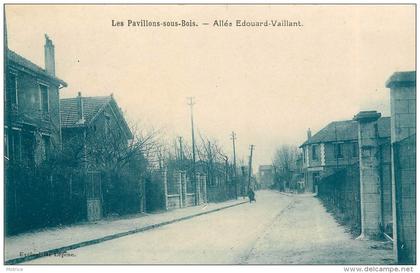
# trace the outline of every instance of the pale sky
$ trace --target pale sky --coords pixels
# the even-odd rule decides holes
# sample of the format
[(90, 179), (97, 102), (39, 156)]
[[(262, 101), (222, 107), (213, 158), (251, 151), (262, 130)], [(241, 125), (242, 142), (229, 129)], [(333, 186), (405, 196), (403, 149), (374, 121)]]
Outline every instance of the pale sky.
[[(289, 5), (243, 6), (155, 6), (88, 6), (7, 5), (6, 10), (9, 48), (44, 68), (44, 33), (48, 34), (56, 47), (56, 75), (70, 85), (61, 91), (61, 97), (74, 97), (80, 90), (84, 96), (114, 95), (119, 105), (126, 113), (129, 120), (139, 121), (142, 126), (163, 129), (169, 139), (180, 136), (190, 140), (189, 110), (186, 97), (195, 96), (195, 121), (197, 132), (219, 141), (228, 155), (232, 155), (232, 145), (229, 136), (232, 130), (237, 133), (237, 158), (247, 161), (249, 144), (255, 144), (254, 170), (261, 164), (270, 164), (276, 147), (282, 144), (300, 144), (305, 140), (307, 127), (314, 133), (334, 120), (351, 119), (359, 110), (377, 110), (389, 117), (389, 91), (385, 87), (385, 82), (394, 71), (415, 70), (415, 6), (356, 6), (293, 6)], [(236, 19), (257, 20), (301, 20), (303, 27), (230, 28), (212, 27), (213, 21), (229, 19), (234, 25)], [(146, 19), (150, 21), (195, 20), (200, 26), (188, 28), (142, 27), (112, 27), (111, 19), (123, 21)], [(211, 24), (203, 27), (202, 22)]]

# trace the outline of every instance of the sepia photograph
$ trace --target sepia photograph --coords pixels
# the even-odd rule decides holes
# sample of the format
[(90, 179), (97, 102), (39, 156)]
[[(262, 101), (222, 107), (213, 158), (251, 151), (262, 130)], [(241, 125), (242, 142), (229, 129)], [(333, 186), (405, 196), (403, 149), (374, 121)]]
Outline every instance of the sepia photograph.
[(416, 4), (52, 4), (26, 4), (4, 3), (3, 8), (3, 140), (3, 266), (9, 271), (25, 271), (53, 264), (58, 269), (73, 265), (270, 265), (286, 266), (337, 265), (345, 272), (385, 272), (391, 265), (395, 272), (415, 272), (416, 260)]

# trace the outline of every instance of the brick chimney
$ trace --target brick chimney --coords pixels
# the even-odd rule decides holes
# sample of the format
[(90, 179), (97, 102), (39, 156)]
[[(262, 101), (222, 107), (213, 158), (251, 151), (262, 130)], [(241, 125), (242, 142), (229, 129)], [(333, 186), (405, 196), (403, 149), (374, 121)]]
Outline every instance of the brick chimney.
[(55, 53), (54, 46), (51, 39), (49, 38), (47, 34), (45, 34), (45, 43), (44, 47), (45, 67), (46, 72), (54, 76), (55, 76)]
[(307, 133), (307, 138), (308, 140), (312, 137), (311, 130), (312, 129), (308, 128)]
[(84, 124), (85, 120), (84, 115), (84, 110), (83, 99), (81, 93), (82, 92), (78, 92), (77, 101), (77, 105), (79, 121), (76, 123), (80, 124)]

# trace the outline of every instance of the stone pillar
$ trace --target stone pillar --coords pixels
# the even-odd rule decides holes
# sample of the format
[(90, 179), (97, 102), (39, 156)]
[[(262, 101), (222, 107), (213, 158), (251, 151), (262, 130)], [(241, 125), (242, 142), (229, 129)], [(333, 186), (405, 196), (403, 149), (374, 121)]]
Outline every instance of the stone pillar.
[(196, 187), (197, 185), (196, 192), (196, 196), (197, 204), (195, 205), (199, 205), (200, 204), (202, 199), (201, 192), (200, 174), (198, 172), (196, 175)]
[(167, 180), (167, 169), (165, 168), (162, 172), (162, 176), (164, 192), (164, 200), (165, 210), (169, 209), (168, 208), (168, 197)]
[(375, 111), (361, 111), (353, 119), (358, 122), (359, 163), (360, 173), (360, 191), (361, 213), (361, 235), (358, 237), (361, 239), (365, 238), (370, 239), (376, 238), (382, 234), (382, 213), (380, 174), (380, 165), (378, 139), (378, 129), (377, 120), (380, 118), (381, 114)]
[(416, 186), (415, 171), (415, 166), (406, 173), (412, 172), (414, 174), (396, 182), (396, 168), (397, 164), (395, 156), (395, 144), (400, 141), (416, 133), (416, 71), (409, 72), (395, 72), (386, 83), (386, 87), (390, 88), (391, 116), (391, 137), (392, 185), (392, 211), (393, 221), (394, 257), (398, 263), (416, 264), (416, 203), (415, 190)]
[[(206, 175), (203, 174), (201, 177), (203, 182), (203, 200), (206, 204), (208, 202), (207, 197), (207, 184)], [(235, 189), (236, 191), (236, 188)]]

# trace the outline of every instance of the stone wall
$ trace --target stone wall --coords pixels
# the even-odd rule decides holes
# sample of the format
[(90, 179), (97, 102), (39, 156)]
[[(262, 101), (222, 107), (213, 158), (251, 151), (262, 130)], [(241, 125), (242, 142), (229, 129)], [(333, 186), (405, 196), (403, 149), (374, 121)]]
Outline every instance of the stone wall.
[(173, 195), (168, 195), (167, 198), (167, 208), (168, 210), (173, 209), (179, 208), (181, 207), (180, 200), (180, 196), (179, 194), (175, 194)]
[(394, 223), (393, 224), (394, 250), (395, 256), (398, 263), (403, 264), (416, 264), (416, 223), (415, 212), (416, 200), (415, 191), (416, 187), (415, 168), (415, 156), (416, 112), (416, 71), (409, 72), (395, 72), (386, 83), (386, 87), (390, 88), (391, 106), (391, 128), (392, 158), (392, 184), (393, 194), (392, 198)]
[(187, 207), (196, 205), (195, 204), (195, 194), (193, 193), (187, 193), (186, 195), (186, 199), (185, 200), (186, 204), (185, 206)]

